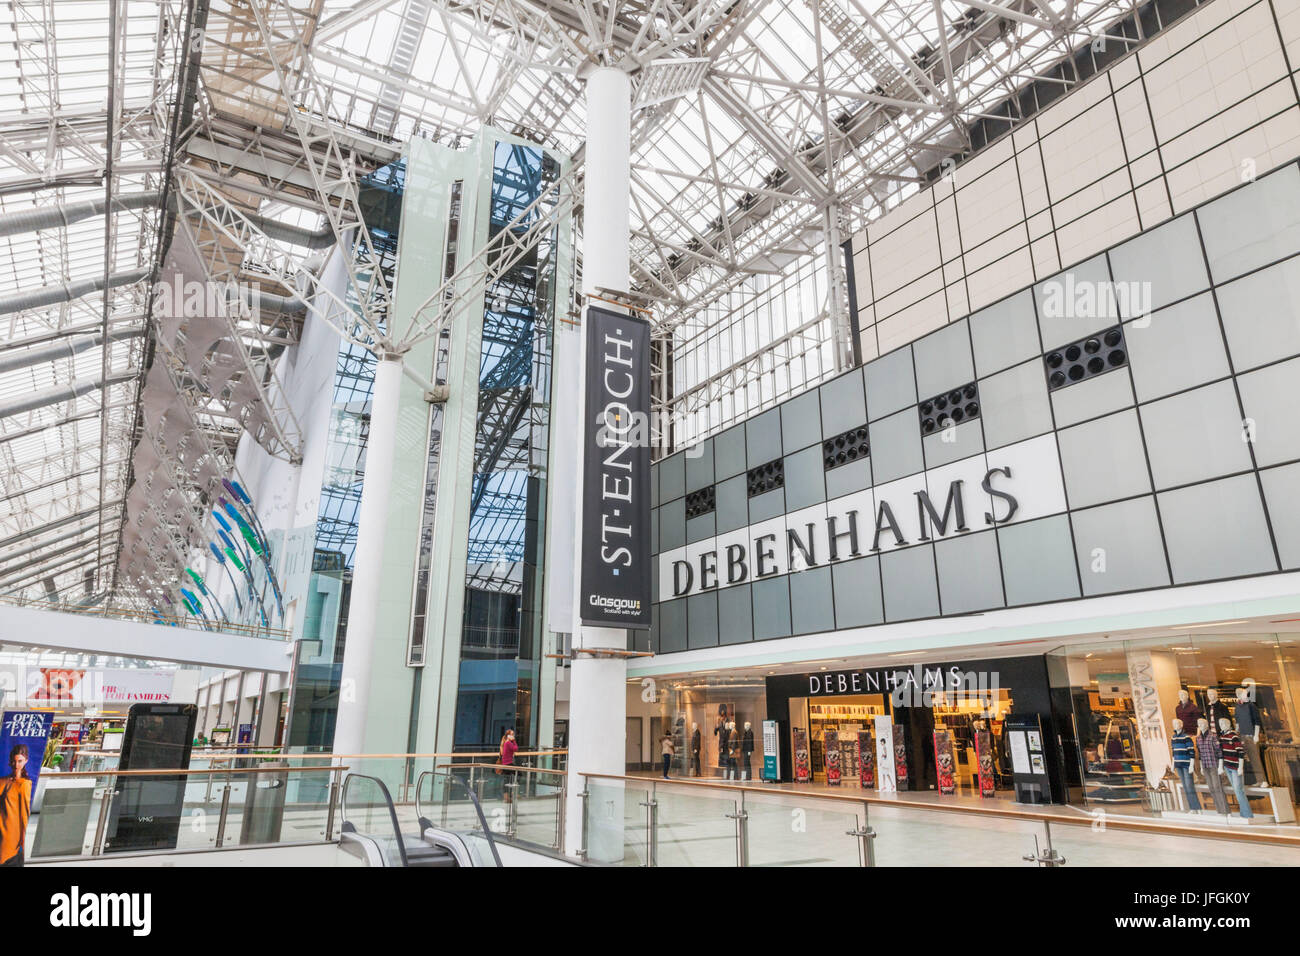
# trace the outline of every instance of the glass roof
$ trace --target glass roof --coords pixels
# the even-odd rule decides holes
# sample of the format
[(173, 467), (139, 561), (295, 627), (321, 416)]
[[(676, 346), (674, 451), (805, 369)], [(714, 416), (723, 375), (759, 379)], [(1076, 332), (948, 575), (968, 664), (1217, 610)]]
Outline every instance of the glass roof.
[[(580, 159), (586, 123), (579, 69), (592, 61), (623, 65), (634, 77), (632, 216), (633, 290), (656, 301), (656, 318), (683, 346), (706, 334), (756, 274), (774, 286), (807, 274), (833, 235), (846, 237), (920, 187), (944, 161), (959, 161), (1022, 117), (1008, 99), (1134, 11), (1130, 0), (551, 0), (216, 0), (202, 7), (191, 0), (14, 0), (0, 15), (0, 224), (0, 594), (73, 602), (103, 600), (114, 590), (132, 459), (149, 440), (139, 415), (144, 363), (156, 343), (146, 276), (162, 266), (160, 234), (178, 221), (161, 213), (170, 164), (172, 196), (199, 180), (237, 212), (296, 229), (286, 246), (300, 258), (313, 254), (311, 235), (327, 226), (326, 207), (288, 113), (288, 99), (366, 173), (398, 158), (401, 142), (420, 136), (458, 146), (488, 123)], [(225, 409), (190, 392), (192, 418), (209, 442), (231, 449), (241, 429)], [(235, 329), (254, 362), (268, 341), (292, 344), (295, 328), (267, 317)], [(235, 275), (252, 253), (193, 227), (208, 268), (224, 260)], [(704, 362), (689, 384), (720, 372), (735, 356)], [(763, 348), (762, 335), (742, 347)]]

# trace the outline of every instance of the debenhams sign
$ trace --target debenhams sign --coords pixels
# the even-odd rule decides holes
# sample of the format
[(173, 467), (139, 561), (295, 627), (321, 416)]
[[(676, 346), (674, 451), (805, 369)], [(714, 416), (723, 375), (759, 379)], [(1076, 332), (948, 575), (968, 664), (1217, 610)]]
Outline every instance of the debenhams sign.
[(813, 567), (970, 531), (972, 521), (989, 528), (1015, 519), (1021, 504), (1011, 490), (1020, 474), (1009, 465), (988, 468), (980, 482), (985, 504), (975, 515), (968, 512), (966, 479), (951, 479), (940, 504), (925, 487), (911, 491), (909, 498), (879, 496), (874, 515), (849, 507), (818, 521), (797, 523), (789, 519), (785, 529), (766, 530), (764, 522), (750, 527), (744, 539), (722, 543), (734, 535), (718, 535), (715, 548), (671, 561), (670, 582), (660, 582), (663, 597), (675, 597)]

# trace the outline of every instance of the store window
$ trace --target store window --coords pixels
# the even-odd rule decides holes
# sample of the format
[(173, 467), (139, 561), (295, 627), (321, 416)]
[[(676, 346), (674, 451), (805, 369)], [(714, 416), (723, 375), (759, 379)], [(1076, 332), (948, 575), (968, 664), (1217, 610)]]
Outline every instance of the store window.
[(1140, 641), (1114, 641), (1062, 648), (1049, 656), (1054, 687), (1068, 692), (1075, 733), (1082, 803), (1139, 813), (1186, 814), (1209, 820), (1225, 814), (1264, 823), (1294, 823), (1294, 803), (1300, 799), (1300, 740), (1297, 736), (1297, 701), (1300, 697), (1296, 635), (1263, 634), (1228, 636), (1191, 634)]
[(632, 689), (642, 701), (629, 700), (629, 717), (642, 713), (648, 717), (646, 750), (657, 760), (661, 752), (661, 739), (666, 732), (674, 744), (670, 773), (681, 776), (740, 781), (760, 779), (764, 756), (762, 723), (766, 716), (765, 686), (761, 679), (714, 676), (660, 681), (650, 702), (639, 686)]

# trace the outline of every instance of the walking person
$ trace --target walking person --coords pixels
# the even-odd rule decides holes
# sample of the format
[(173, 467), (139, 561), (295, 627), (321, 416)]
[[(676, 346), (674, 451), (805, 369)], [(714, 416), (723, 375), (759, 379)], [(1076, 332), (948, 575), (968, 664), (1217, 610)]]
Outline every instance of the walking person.
[(669, 779), (669, 771), (672, 759), (675, 753), (675, 746), (671, 734), (665, 733), (661, 738), (662, 773), (663, 779)]
[(24, 866), (25, 833), (30, 816), (32, 796), (32, 781), (26, 769), (29, 759), (29, 750), (27, 744), (16, 744), (9, 754), (9, 775), (0, 779), (0, 866)]

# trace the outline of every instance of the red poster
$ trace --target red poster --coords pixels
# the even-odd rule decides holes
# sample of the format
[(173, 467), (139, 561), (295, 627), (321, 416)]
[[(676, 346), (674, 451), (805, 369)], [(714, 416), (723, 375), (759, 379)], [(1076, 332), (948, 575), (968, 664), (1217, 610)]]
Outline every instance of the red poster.
[(795, 782), (808, 782), (812, 779), (807, 731), (802, 728), (794, 728), (792, 732), (794, 752), (794, 776)]
[(953, 750), (951, 733), (946, 730), (935, 730), (934, 734), (935, 758), (938, 781), (938, 789), (941, 794), (950, 795), (955, 793), (955, 760)]
[(987, 729), (980, 729), (975, 732), (975, 745), (978, 767), (979, 788), (982, 797), (994, 797), (995, 791), (994, 756), (991, 735)]
[(825, 764), (826, 770), (826, 782), (828, 786), (839, 786), (841, 782), (841, 754), (837, 731), (826, 730), (824, 734)]
[(859, 731), (857, 735), (858, 749), (860, 755), (859, 770), (860, 788), (865, 789), (875, 789), (875, 744), (869, 731)]

